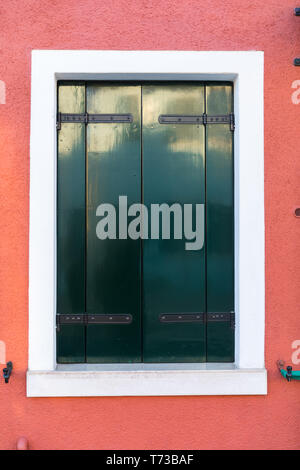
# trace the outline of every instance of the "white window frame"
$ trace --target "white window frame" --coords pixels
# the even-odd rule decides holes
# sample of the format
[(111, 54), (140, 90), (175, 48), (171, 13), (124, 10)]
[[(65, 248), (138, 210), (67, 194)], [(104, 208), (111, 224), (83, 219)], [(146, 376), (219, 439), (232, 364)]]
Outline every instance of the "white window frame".
[[(30, 231), (29, 254), (29, 368), (27, 374), (27, 396), (33, 397), (54, 396), (121, 396), (144, 395), (262, 395), (267, 393), (267, 375), (264, 365), (265, 312), (264, 255), (264, 155), (263, 132), (263, 51), (188, 52), (184, 51), (93, 51), (33, 50), (32, 56), (30, 170)], [(138, 79), (142, 77), (150, 80), (163, 79), (232, 81), (234, 85), (234, 108), (236, 119), (236, 129), (234, 138), (235, 208), (235, 302), (236, 322), (235, 345), (236, 355), (234, 364), (203, 364), (67, 365), (57, 365), (55, 324), (56, 312), (56, 186), (56, 105), (57, 79), (88, 80)]]

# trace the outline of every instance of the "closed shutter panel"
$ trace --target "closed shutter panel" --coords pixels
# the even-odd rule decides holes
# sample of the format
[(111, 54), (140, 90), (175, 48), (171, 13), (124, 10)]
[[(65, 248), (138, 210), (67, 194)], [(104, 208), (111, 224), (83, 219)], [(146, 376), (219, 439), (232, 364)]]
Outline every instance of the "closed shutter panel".
[[(81, 123), (61, 123), (61, 129), (58, 133), (57, 190), (57, 312), (62, 315), (81, 314), (85, 312), (85, 216), (86, 212), (85, 205), (85, 125)], [(79, 324), (62, 325), (58, 331), (57, 344), (57, 360), (64, 363), (73, 362), (85, 362), (85, 327)], [(61, 84), (58, 90), (58, 111), (62, 113), (85, 113), (85, 86), (78, 84)]]
[[(218, 117), (214, 124), (203, 124), (201, 116), (229, 116), (233, 109), (231, 84), (183, 84), (141, 85), (84, 84), (61, 83), (58, 94), (58, 112), (81, 115), (62, 123), (58, 135), (57, 293), (57, 314), (75, 318), (76, 323), (61, 324), (58, 329), (57, 360), (62, 363), (75, 362), (105, 363), (118, 362), (234, 362), (234, 333), (232, 312), (234, 311), (234, 223), (233, 188), (233, 134), (227, 121), (221, 124)], [(147, 206), (149, 215), (148, 240), (119, 238), (119, 196), (127, 196), (127, 206), (142, 202)], [(186, 244), (196, 240), (187, 240), (185, 212), (185, 205), (193, 205), (191, 230), (195, 230), (196, 204), (203, 207), (203, 246), (195, 250), (188, 250)], [(116, 208), (116, 227), (115, 239), (99, 239), (96, 230), (107, 214), (97, 212), (100, 204), (108, 204)], [(150, 218), (154, 205), (167, 204), (167, 213), (159, 216), (160, 232), (151, 239), (154, 220)], [(162, 123), (162, 115), (200, 116), (200, 123)], [(130, 116), (129, 122), (94, 122), (91, 117), (117, 114)], [(163, 217), (170, 217), (170, 235), (166, 237), (162, 229)], [(176, 238), (177, 229), (182, 229), (183, 239)], [(180, 207), (182, 220), (178, 219), (176, 205)], [(174, 228), (175, 220), (179, 221), (180, 227)], [(134, 218), (128, 216), (128, 224)]]
[[(234, 362), (234, 330), (232, 321), (228, 320), (228, 314), (234, 310), (234, 230), (233, 189), (234, 185), (233, 178), (233, 134), (227, 124), (207, 124), (206, 129), (206, 172), (207, 240), (207, 312), (210, 314), (217, 313), (220, 320), (207, 322), (207, 362)], [(233, 100), (232, 85), (215, 85), (206, 86), (206, 106), (208, 115), (227, 115), (233, 111)], [(227, 321), (221, 321), (223, 313), (227, 314)]]
[(117, 210), (116, 230), (117, 239), (100, 240), (96, 235), (96, 227), (101, 218), (96, 216), (96, 211), (99, 204), (104, 203), (112, 204), (118, 210), (120, 196), (127, 196), (128, 205), (140, 202), (141, 194), (141, 112), (141, 86), (120, 86), (88, 85), (87, 90), (87, 112), (93, 114), (130, 113), (133, 121), (129, 123), (88, 123), (87, 138), (87, 202), (88, 206), (87, 227), (87, 314), (109, 314), (114, 319), (114, 315), (131, 315), (133, 322), (122, 324), (115, 323), (94, 325), (90, 323), (87, 327), (87, 362), (141, 362), (141, 314), (140, 295), (141, 281), (140, 274), (141, 252), (141, 240), (119, 239), (119, 223)]
[[(205, 310), (205, 249), (194, 251), (187, 251), (185, 247), (186, 239), (174, 239), (173, 226), (175, 217), (171, 216), (171, 239), (163, 239), (161, 226), (158, 240), (152, 239), (145, 240), (143, 250), (143, 316), (144, 362), (204, 362), (206, 357), (205, 323), (199, 321), (190, 321), (190, 315), (202, 314)], [(204, 204), (205, 200), (205, 155), (204, 126), (191, 124), (162, 124), (158, 122), (159, 115), (201, 115), (204, 111), (204, 86), (184, 85), (143, 86), (143, 187), (144, 201), (146, 205), (166, 203), (170, 206), (174, 204)], [(161, 321), (164, 316), (173, 321)]]

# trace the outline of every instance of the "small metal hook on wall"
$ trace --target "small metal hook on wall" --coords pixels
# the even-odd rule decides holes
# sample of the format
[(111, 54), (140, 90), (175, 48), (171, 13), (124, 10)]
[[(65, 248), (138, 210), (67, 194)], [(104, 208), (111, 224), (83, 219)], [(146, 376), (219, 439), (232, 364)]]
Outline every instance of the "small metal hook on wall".
[(3, 375), (5, 382), (5, 383), (9, 383), (9, 381), (12, 371), (13, 367), (13, 363), (11, 362), (7, 362), (6, 366), (7, 367), (3, 368)]
[(300, 380), (300, 371), (293, 371), (292, 366), (287, 366), (285, 371), (285, 368), (284, 370), (285, 362), (281, 360), (278, 360), (277, 362), (277, 366), (279, 371), (284, 378), (286, 378), (287, 381), (290, 382), (293, 380)]
[(300, 208), (296, 208), (294, 211), (294, 213), (295, 217), (300, 218)]

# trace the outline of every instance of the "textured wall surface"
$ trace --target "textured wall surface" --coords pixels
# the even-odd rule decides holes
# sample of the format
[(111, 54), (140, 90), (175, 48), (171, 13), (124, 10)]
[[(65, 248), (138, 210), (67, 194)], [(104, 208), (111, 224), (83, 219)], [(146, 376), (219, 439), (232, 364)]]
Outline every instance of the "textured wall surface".
[[(300, 106), (292, 103), (292, 83), (300, 77), (300, 70), (292, 66), (293, 57), (300, 56), (300, 18), (293, 17), (294, 0), (255, 0), (246, 3), (239, 0), (83, 0), (11, 0), (7, 2), (0, 0), (0, 80), (6, 84), (6, 100), (4, 100), (4, 85), (0, 86), (0, 226), (0, 339), (6, 343), (8, 360), (14, 361), (15, 370), (9, 386), (0, 381), (0, 407), (1, 411), (0, 448), (13, 449), (20, 434), (28, 437), (31, 449), (114, 449), (197, 449), (300, 448), (300, 383), (288, 383), (279, 377), (275, 364), (278, 357), (291, 361), (291, 343), (300, 338), (300, 220), (293, 217), (293, 210), (300, 202)], [(265, 397), (177, 397), (28, 399), (25, 395), (25, 378), (28, 356), (28, 254), (29, 176), (30, 78), (30, 55), (32, 49), (207, 50), (265, 50), (265, 199), (266, 221), (266, 363), (269, 374), (269, 394)]]

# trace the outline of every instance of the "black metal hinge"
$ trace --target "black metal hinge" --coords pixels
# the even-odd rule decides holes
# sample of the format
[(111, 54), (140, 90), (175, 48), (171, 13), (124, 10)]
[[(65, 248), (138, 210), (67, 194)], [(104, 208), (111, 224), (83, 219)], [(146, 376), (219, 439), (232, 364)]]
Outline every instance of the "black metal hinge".
[[(131, 314), (57, 314), (56, 317), (57, 330), (60, 331), (60, 325), (69, 325), (108, 324), (131, 324), (133, 319)], [(231, 329), (235, 328), (235, 312), (224, 312), (208, 313), (198, 312), (196, 313), (163, 313), (159, 315), (159, 321), (162, 323), (200, 323), (223, 322), (230, 322)]]
[(61, 130), (61, 123), (86, 123), (84, 124), (93, 123), (133, 123), (133, 118), (132, 114), (93, 114), (85, 113), (81, 114), (69, 113), (60, 113), (60, 111), (57, 115), (57, 130)]
[(160, 322), (165, 323), (199, 323), (224, 322), (230, 322), (231, 329), (235, 328), (235, 312), (225, 312), (207, 313), (197, 312), (195, 313), (163, 313), (159, 315)]
[(60, 331), (60, 325), (73, 325), (77, 324), (77, 325), (100, 324), (131, 324), (133, 319), (131, 314), (57, 314), (56, 319), (57, 331)]
[(235, 116), (233, 112), (227, 115), (208, 115), (204, 113), (200, 115), (160, 115), (158, 119), (160, 124), (189, 124), (198, 125), (203, 124), (201, 125), (218, 124), (230, 124), (230, 130), (233, 131), (235, 130)]
[[(160, 124), (192, 124), (196, 125), (219, 124), (229, 124), (231, 132), (235, 130), (235, 117), (233, 112), (227, 115), (208, 115), (204, 113), (201, 115), (160, 115), (158, 119)], [(133, 118), (132, 114), (93, 114), (85, 113), (81, 114), (69, 113), (57, 113), (57, 130), (61, 130), (61, 123), (82, 123), (86, 124), (91, 123), (133, 123)]]

